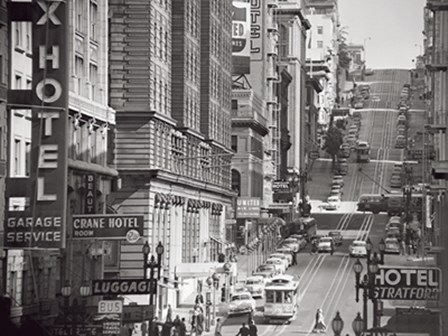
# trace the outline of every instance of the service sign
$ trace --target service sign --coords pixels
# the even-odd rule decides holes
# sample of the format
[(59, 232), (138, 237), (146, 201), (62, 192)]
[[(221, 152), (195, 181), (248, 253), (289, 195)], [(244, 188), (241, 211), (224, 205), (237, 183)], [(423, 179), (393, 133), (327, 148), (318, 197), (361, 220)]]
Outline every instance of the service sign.
[(250, 73), (250, 18), (251, 6), (249, 2), (244, 2), (237, 0), (233, 0), (232, 5), (232, 59), (233, 75)]
[(430, 267), (390, 267), (386, 266), (380, 268), (375, 280), (375, 295), (377, 299), (398, 300), (418, 300), (435, 301), (439, 299), (442, 288), (442, 277), (440, 268)]
[(143, 234), (143, 215), (114, 215), (73, 215), (72, 224), (72, 239), (96, 239), (100, 238), (105, 239), (126, 239), (130, 242), (135, 244)]
[(109, 280), (93, 280), (92, 285), (92, 295), (114, 295), (149, 294), (156, 294), (156, 280), (144, 279), (117, 279), (115, 280), (111, 279)]

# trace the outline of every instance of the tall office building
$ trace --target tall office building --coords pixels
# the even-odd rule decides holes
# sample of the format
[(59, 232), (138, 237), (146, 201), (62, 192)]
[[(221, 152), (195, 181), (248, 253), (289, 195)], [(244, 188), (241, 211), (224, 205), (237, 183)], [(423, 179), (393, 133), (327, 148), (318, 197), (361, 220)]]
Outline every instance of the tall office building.
[(111, 104), (117, 112), (117, 122), (114, 145), (114, 162), (122, 179), (122, 189), (113, 196), (114, 208), (121, 213), (140, 214), (144, 216), (144, 238), (137, 244), (120, 243), (118, 269), (121, 277), (143, 277), (141, 244), (146, 239), (153, 250), (160, 241), (165, 248), (163, 259), (163, 275), (169, 283), (176, 278), (182, 279), (178, 292), (168, 285), (160, 288), (157, 303), (159, 310), (170, 304), (174, 307), (194, 291), (199, 280), (203, 282), (210, 272), (210, 262), (216, 261), (220, 253), (225, 253), (227, 244), (223, 242), (225, 213), (231, 204), (230, 177), (230, 91), (231, 7), (227, 1), (149, 1), (141, 0), (126, 2), (111, 0), (110, 60)]

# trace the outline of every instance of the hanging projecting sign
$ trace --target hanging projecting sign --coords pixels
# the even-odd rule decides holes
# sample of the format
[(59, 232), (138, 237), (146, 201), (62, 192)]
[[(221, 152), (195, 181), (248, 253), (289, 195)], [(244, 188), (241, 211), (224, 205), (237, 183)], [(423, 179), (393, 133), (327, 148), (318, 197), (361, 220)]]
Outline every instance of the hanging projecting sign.
[(143, 234), (143, 215), (123, 215), (73, 215), (72, 226), (72, 231), (71, 238), (76, 239), (96, 239), (100, 238), (105, 239), (127, 239), (129, 243), (136, 243)]
[(143, 294), (155, 294), (156, 290), (157, 280), (155, 279), (152, 280), (148, 279), (121, 279), (117, 280), (92, 280), (92, 295), (115, 295), (120, 294), (120, 295)]
[(442, 277), (440, 268), (428, 267), (381, 267), (375, 279), (375, 296), (377, 299), (398, 300), (418, 300), (435, 301), (439, 300), (440, 295), (442, 288)]
[(238, 197), (237, 200), (236, 214), (236, 218), (259, 218), (260, 216), (260, 212), (261, 202), (260, 198), (252, 197)]
[(96, 212), (96, 174), (92, 173), (90, 173), (85, 175), (85, 199), (84, 197), (85, 205), (85, 213), (88, 214), (95, 214)]

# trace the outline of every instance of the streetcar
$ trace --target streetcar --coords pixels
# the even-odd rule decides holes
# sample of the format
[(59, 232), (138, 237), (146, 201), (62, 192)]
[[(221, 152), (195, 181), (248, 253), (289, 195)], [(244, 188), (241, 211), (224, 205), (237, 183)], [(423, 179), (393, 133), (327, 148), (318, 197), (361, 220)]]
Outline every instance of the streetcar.
[(358, 141), (358, 142), (355, 149), (356, 151), (357, 162), (360, 163), (366, 162), (370, 162), (370, 145), (365, 141)]
[(284, 274), (275, 276), (264, 288), (265, 297), (264, 318), (269, 322), (274, 320), (291, 321), (296, 314), (299, 304), (299, 279), (291, 275)]
[[(361, 195), (358, 201), (357, 206), (357, 211), (370, 212), (377, 214), (381, 212), (386, 212), (389, 216), (396, 215), (401, 215), (401, 213), (405, 211), (406, 203), (406, 199), (401, 191), (396, 193), (374, 194), (365, 194)], [(420, 214), (422, 211), (423, 194), (419, 193), (412, 193), (410, 197), (409, 204), (409, 212), (414, 213)]]

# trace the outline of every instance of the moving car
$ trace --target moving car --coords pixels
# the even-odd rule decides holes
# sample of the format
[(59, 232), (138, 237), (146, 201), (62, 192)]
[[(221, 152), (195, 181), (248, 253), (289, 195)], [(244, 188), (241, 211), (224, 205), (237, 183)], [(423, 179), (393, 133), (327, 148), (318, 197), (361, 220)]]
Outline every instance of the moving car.
[(319, 253), (322, 252), (327, 252), (333, 254), (334, 252), (335, 246), (334, 241), (332, 237), (324, 236), (326, 237), (323, 237), (319, 240), (317, 249)]
[(328, 197), (327, 202), (328, 203), (324, 204), (323, 208), (327, 210), (337, 210), (340, 206), (341, 201), (339, 196), (335, 195)]
[(247, 313), (251, 313), (255, 310), (256, 306), (256, 302), (253, 298), (249, 291), (245, 291), (247, 292), (239, 292), (232, 294), (229, 305), (229, 309), (228, 314), (231, 315)]
[(367, 255), (367, 253), (366, 242), (361, 240), (354, 240), (350, 246), (349, 247), (349, 255), (352, 257), (366, 257)]
[(338, 246), (342, 245), (343, 239), (343, 237), (341, 231), (330, 231), (328, 235), (330, 236), (328, 237), (332, 237), (335, 245)]
[(362, 109), (364, 107), (364, 103), (361, 101), (357, 101), (356, 103), (355, 101), (354, 108), (357, 109)]
[(389, 254), (400, 254), (400, 244), (397, 238), (389, 237), (384, 240), (385, 245), (385, 249), (384, 253)]
[(402, 115), (399, 115), (397, 119), (397, 124), (400, 125), (405, 125), (407, 124), (407, 120), (406, 116)]
[(266, 279), (262, 276), (253, 275), (253, 276), (248, 277), (245, 282), (245, 288), (252, 296), (254, 298), (258, 297), (261, 298), (263, 297), (264, 288), (266, 283)]
[(401, 236), (401, 232), (400, 228), (396, 227), (391, 227), (387, 229), (386, 230), (386, 237), (389, 238), (395, 238), (399, 239)]

